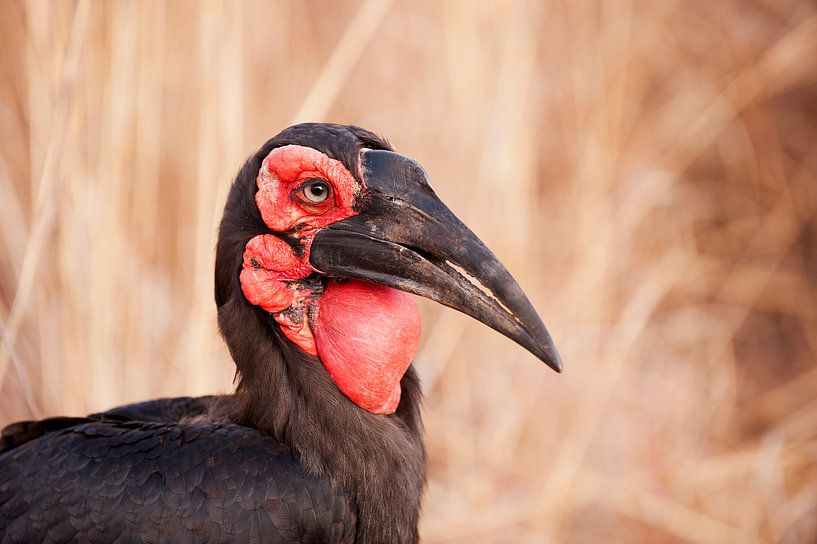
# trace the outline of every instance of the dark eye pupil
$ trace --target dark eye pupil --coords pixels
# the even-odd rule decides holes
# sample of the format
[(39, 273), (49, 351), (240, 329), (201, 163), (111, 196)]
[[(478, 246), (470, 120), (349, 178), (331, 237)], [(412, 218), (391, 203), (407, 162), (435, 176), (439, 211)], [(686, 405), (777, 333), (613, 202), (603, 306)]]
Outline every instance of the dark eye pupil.
[(314, 203), (320, 203), (326, 200), (330, 194), (330, 189), (326, 182), (320, 181), (316, 181), (311, 183), (310, 183), (303, 187), (302, 192), (303, 196), (308, 200)]

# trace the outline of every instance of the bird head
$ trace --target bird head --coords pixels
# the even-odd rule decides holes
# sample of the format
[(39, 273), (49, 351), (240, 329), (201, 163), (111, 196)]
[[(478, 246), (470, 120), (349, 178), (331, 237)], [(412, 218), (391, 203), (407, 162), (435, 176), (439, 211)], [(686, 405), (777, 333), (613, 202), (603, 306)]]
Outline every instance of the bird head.
[(478, 237), (455, 216), (435, 194), (421, 165), (394, 151), (386, 141), (363, 129), (348, 126), (310, 123), (292, 126), (266, 143), (245, 165), (231, 189), (220, 231), (216, 270), (216, 298), (222, 330), (234, 316), (220, 310), (232, 296), (244, 297), (241, 302), (270, 317), (270, 325), (304, 353), (320, 360), (341, 392), (360, 407), (377, 414), (393, 413), (400, 401), (400, 382), (420, 342), (420, 318), (411, 294), (422, 296), (463, 312), (512, 339), (558, 372), (562, 364), (549, 334), (517, 282)]

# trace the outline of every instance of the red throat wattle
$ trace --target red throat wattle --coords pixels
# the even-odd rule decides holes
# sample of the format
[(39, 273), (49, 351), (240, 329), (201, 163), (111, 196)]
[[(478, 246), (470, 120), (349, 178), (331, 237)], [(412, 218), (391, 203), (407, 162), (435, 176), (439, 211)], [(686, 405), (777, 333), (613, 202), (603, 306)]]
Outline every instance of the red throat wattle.
[[(418, 347), (421, 329), (419, 314), (412, 296), (397, 290), (361, 281), (329, 281), (323, 293), (316, 292), (301, 281), (315, 272), (308, 263), (312, 237), (318, 229), (353, 215), (354, 200), (361, 191), (361, 186), (341, 163), (312, 148), (291, 145), (274, 149), (264, 160), (256, 181), (258, 189), (255, 199), (264, 221), (271, 230), (285, 234), (296, 242), (295, 247), (278, 236), (267, 234), (253, 237), (246, 245), (240, 277), (243, 292), (248, 301), (271, 313), (285, 335), (305, 352), (319, 357), (337, 386), (349, 399), (372, 413), (389, 414), (395, 411), (400, 399), (400, 381)], [(332, 188), (326, 201), (316, 203), (305, 199), (301, 193), (303, 184), (316, 179), (326, 181)]]
[(401, 393), (400, 382), (418, 347), (421, 333), (420, 316), (412, 296), (404, 292), (371, 283), (351, 280), (342, 282), (330, 281), (318, 302), (318, 309), (313, 329), (319, 356), (335, 382), (344, 394), (360, 406), (376, 414), (394, 413), (399, 402)]

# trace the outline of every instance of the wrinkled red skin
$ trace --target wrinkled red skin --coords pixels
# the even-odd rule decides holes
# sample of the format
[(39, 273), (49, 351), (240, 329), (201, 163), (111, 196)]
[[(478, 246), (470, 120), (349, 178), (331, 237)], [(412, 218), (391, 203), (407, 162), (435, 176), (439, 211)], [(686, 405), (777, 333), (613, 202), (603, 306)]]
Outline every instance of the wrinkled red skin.
[[(341, 163), (314, 149), (301, 146), (290, 145), (274, 149), (264, 160), (257, 179), (256, 203), (267, 226), (274, 231), (281, 232), (297, 229), (301, 237), (310, 236), (318, 229), (355, 214), (352, 208), (356, 195), (361, 191), (360, 185)], [(333, 196), (320, 204), (306, 203), (293, 197), (293, 192), (301, 183), (314, 178), (319, 178), (330, 182), (333, 188)]]
[[(283, 240), (273, 235), (258, 235), (250, 240), (246, 246), (240, 280), (245, 297), (252, 303), (273, 314), (285, 335), (307, 353), (317, 355), (314, 339), (308, 326), (308, 311), (313, 299), (313, 292), (297, 284), (297, 280), (305, 278), (314, 271), (308, 263), (308, 252), (303, 259), (297, 257), (290, 246)], [(292, 307), (292, 311), (284, 311)]]
[[(257, 178), (256, 203), (269, 229), (294, 236), (303, 247), (302, 256), (298, 256), (289, 243), (274, 235), (257, 235), (246, 245), (240, 279), (243, 292), (248, 301), (271, 313), (285, 335), (305, 352), (319, 357), (340, 390), (351, 400), (363, 408), (377, 414), (394, 413), (400, 398), (400, 381), (417, 349), (421, 328), (417, 308), (411, 295), (385, 287), (358, 281), (330, 281), (322, 294), (307, 288), (299, 281), (316, 271), (308, 264), (313, 233), (325, 226), (356, 214), (352, 204), (363, 188), (341, 163), (311, 148), (291, 145), (274, 149), (264, 160)], [(332, 187), (332, 195), (324, 202), (317, 205), (299, 197), (300, 184), (314, 178), (326, 180)]]

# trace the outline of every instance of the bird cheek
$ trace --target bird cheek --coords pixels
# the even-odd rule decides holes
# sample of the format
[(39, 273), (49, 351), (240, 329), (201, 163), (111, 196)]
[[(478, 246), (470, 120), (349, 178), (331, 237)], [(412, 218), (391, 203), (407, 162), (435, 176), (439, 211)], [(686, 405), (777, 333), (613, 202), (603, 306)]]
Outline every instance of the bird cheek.
[(310, 275), (314, 271), (308, 263), (308, 244), (304, 257), (300, 258), (295, 255), (288, 243), (273, 235), (258, 235), (247, 243), (243, 258), (243, 268), (240, 274), (240, 281), (244, 295), (251, 304), (255, 305), (272, 314), (284, 334), (304, 351), (312, 355), (316, 355), (315, 342), (310, 329), (307, 316), (315, 294), (297, 281)]
[(313, 270), (306, 260), (295, 255), (293, 250), (288, 243), (273, 235), (258, 235), (251, 239), (246, 246), (243, 258), (243, 270), (263, 269), (271, 272), (275, 278), (281, 281), (295, 281), (311, 274)]
[(294, 295), (277, 277), (277, 273), (264, 269), (245, 269), (240, 272), (240, 281), (244, 295), (251, 304), (256, 305), (268, 312), (273, 313), (281, 311), (289, 307), (293, 301)]
[(240, 281), (244, 295), (250, 303), (259, 306), (269, 313), (279, 312), (289, 307), (293, 302), (295, 294), (285, 283), (308, 276), (312, 271), (311, 267), (296, 256), (290, 246), (281, 239), (271, 235), (258, 235), (251, 239), (247, 244), (243, 258), (243, 268), (240, 274)]

